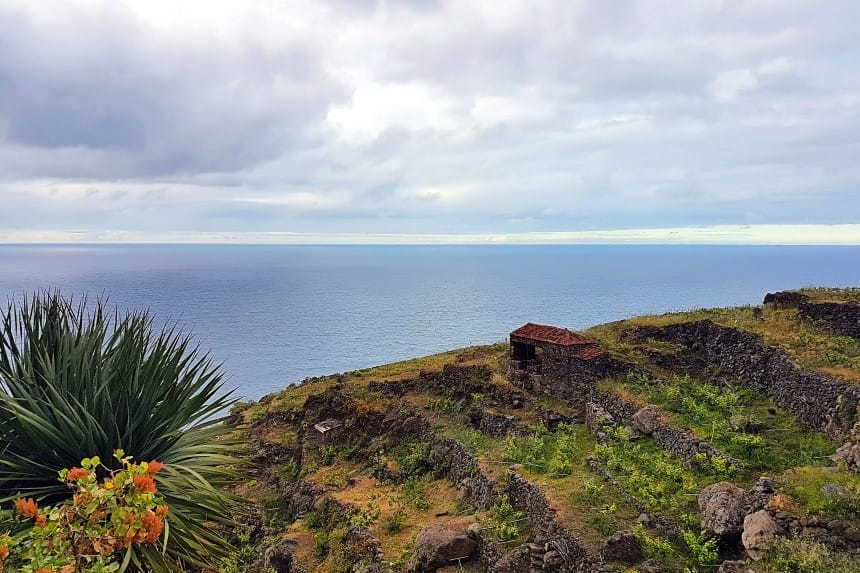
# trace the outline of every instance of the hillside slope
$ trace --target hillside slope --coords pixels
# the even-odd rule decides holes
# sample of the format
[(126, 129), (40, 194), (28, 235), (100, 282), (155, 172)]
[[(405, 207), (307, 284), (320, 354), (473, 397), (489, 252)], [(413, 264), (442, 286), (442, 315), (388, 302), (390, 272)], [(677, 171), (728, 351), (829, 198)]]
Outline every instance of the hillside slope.
[(707, 310), (638, 318), (595, 327), (584, 332), (607, 353), (562, 385), (534, 373), (512, 375), (508, 343), (468, 348), (391, 365), (309, 380), (234, 411), (244, 435), (254, 444), (255, 479), (239, 488), (260, 507), (237, 538), (244, 545), (232, 571), (496, 571), (860, 571), (860, 437), (857, 424), (860, 395), (860, 290), (812, 289), (768, 296), (765, 306)]

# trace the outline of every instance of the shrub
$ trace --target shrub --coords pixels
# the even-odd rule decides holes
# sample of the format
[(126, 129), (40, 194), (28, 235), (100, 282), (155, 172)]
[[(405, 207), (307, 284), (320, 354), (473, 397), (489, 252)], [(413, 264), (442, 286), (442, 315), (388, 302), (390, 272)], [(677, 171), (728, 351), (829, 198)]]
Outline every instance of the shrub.
[[(83, 459), (79, 467), (59, 471), (60, 481), (75, 493), (73, 498), (59, 505), (40, 508), (32, 498), (18, 498), (15, 503), (16, 510), (29, 526), (15, 536), (0, 535), (0, 571), (6, 566), (21, 573), (49, 571), (65, 571), (83, 573), (101, 573), (127, 570), (134, 545), (155, 544), (163, 536), (166, 544), (168, 529), (164, 521), (169, 508), (157, 494), (154, 477), (162, 468), (162, 464), (156, 461), (135, 464), (119, 450), (115, 456), (124, 469), (110, 470), (96, 457)], [(100, 470), (107, 476), (101, 481), (96, 477)]]
[(617, 508), (615, 504), (611, 504), (603, 507), (594, 513), (589, 519), (588, 523), (596, 530), (605, 535), (611, 535), (621, 529), (621, 523), (615, 515)]
[(641, 523), (637, 523), (633, 528), (633, 532), (636, 538), (642, 543), (645, 554), (649, 557), (656, 558), (669, 556), (674, 552), (674, 548), (669, 541), (658, 537), (653, 537), (647, 533)]
[(497, 503), (492, 509), (495, 524), (493, 528), (496, 538), (500, 541), (511, 541), (519, 537), (520, 533), (520, 529), (518, 523), (524, 520), (525, 514), (521, 511), (516, 510), (512, 505), (507, 495), (501, 495)]
[(711, 565), (715, 564), (719, 561), (719, 557), (717, 547), (717, 541), (706, 532), (702, 531), (697, 535), (690, 531), (683, 531), (683, 537), (684, 541), (693, 557), (699, 565)]
[(405, 522), (406, 514), (401, 508), (382, 520), (382, 529), (389, 534), (395, 534), (401, 531)]
[[(57, 471), (94, 454), (110, 464), (115, 448), (131, 452), (141, 459), (158, 459), (167, 465), (157, 478), (159, 489), (171, 510), (167, 520), (171, 534), (164, 554), (150, 546), (141, 546), (130, 556), (133, 567), (167, 573), (191, 565), (205, 566), (226, 556), (230, 549), (225, 537), (213, 531), (212, 524), (232, 524), (239, 500), (219, 489), (236, 478), (234, 453), (238, 444), (224, 438), (233, 429), (223, 421), (233, 400), (222, 392), (222, 376), (219, 366), (192, 344), (192, 338), (171, 326), (155, 332), (152, 316), (147, 312), (122, 315), (116, 310), (108, 309), (102, 300), (90, 306), (85, 301), (76, 305), (54, 293), (44, 293), (17, 304), (11, 301), (0, 319), (0, 439), (4, 446), (0, 454), (0, 493), (8, 499), (19, 494), (34, 498), (41, 503), (58, 503), (69, 497), (68, 487), (56, 480)], [(100, 477), (122, 467), (116, 462), (98, 471)]]

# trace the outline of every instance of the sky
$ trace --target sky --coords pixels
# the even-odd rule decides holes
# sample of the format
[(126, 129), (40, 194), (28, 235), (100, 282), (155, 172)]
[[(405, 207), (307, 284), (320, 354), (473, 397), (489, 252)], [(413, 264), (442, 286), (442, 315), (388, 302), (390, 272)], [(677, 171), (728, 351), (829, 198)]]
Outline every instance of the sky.
[(185, 1), (0, 0), (0, 242), (747, 242), (860, 243), (860, 4), (855, 0), (645, 1), (371, 0)]

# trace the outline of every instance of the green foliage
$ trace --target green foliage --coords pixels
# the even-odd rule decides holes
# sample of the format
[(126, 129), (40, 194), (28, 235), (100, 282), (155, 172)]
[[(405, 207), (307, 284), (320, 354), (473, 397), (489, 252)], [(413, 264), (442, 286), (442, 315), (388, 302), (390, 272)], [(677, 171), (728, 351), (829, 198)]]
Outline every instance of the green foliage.
[(402, 509), (397, 509), (396, 511), (382, 520), (382, 530), (389, 534), (395, 534), (401, 531), (405, 522), (406, 514)]
[(350, 518), (350, 525), (357, 528), (366, 528), (378, 519), (381, 512), (377, 503), (370, 502)]
[(856, 557), (846, 554), (836, 554), (825, 545), (812, 541), (780, 537), (775, 539), (764, 562), (767, 573), (856, 573), (857, 569)]
[(330, 548), (330, 535), (326, 532), (318, 532), (313, 537), (314, 555), (319, 558), (324, 558), (329, 554)]
[(204, 566), (225, 556), (231, 550), (227, 542), (211, 528), (212, 524), (231, 524), (239, 502), (220, 488), (234, 481), (237, 443), (224, 438), (232, 429), (222, 417), (234, 401), (222, 392), (222, 375), (217, 364), (192, 343), (192, 338), (171, 326), (155, 333), (152, 316), (147, 312), (123, 314), (107, 308), (104, 302), (74, 304), (57, 294), (43, 293), (18, 304), (11, 302), (3, 314), (0, 329), (0, 440), (5, 445), (0, 455), (0, 496), (26, 495), (51, 504), (68, 498), (68, 489), (56, 479), (56, 472), (94, 453), (107, 461), (119, 447), (143, 459), (158, 459), (167, 465), (158, 478), (158, 486), (171, 510), (167, 519), (171, 532), (166, 554), (145, 546), (131, 556), (133, 566), (159, 572), (175, 571), (181, 562)]
[(413, 441), (402, 441), (388, 454), (399, 465), (400, 469), (407, 478), (412, 477), (420, 477), (429, 471), (430, 467), (426, 460), (429, 445), (425, 442)]
[(451, 415), (462, 413), (462, 406), (455, 400), (445, 397), (447, 398), (434, 398), (429, 400), (426, 405), (427, 409), (435, 412), (439, 412)]
[(595, 447), (597, 457), (626, 489), (648, 508), (666, 510), (676, 514), (683, 508), (690, 505), (692, 498), (685, 498), (685, 494), (696, 493), (702, 479), (684, 468), (676, 457), (656, 445), (651, 438), (645, 438), (634, 441), (630, 441), (627, 433), (617, 428), (607, 427), (608, 432), (614, 439), (605, 444), (600, 444)]
[(656, 558), (666, 557), (672, 555), (675, 551), (672, 545), (669, 541), (662, 538), (652, 536), (647, 533), (641, 523), (637, 523), (633, 528), (633, 533), (638, 540), (642, 543), (645, 554), (649, 557)]
[(413, 477), (406, 480), (403, 484), (403, 493), (406, 503), (420, 510), (425, 510), (429, 509), (431, 505), (426, 492), (427, 478), (417, 478)]
[(584, 427), (560, 424), (554, 433), (550, 432), (542, 424), (533, 428), (531, 434), (525, 437), (508, 436), (505, 441), (502, 453), (502, 460), (523, 464), (533, 471), (540, 473), (548, 473), (557, 477), (570, 475), (583, 461), (593, 444), (593, 440)]
[(519, 537), (521, 531), (518, 523), (524, 520), (525, 516), (523, 512), (517, 510), (511, 505), (508, 495), (501, 495), (497, 503), (492, 509), (494, 526), (493, 529), (496, 539), (503, 542), (515, 540)]
[[(114, 573), (128, 569), (135, 545), (154, 544), (164, 535), (163, 543), (167, 542), (168, 529), (163, 520), (169, 509), (157, 494), (153, 478), (163, 467), (157, 462), (135, 464), (121, 451), (117, 451), (115, 457), (122, 466), (122, 470), (111, 470), (102, 464), (98, 456), (83, 459), (80, 467), (60, 470), (60, 482), (75, 492), (72, 499), (58, 505), (39, 508), (33, 498), (16, 500), (15, 507), (28, 526), (13, 537), (8, 534), (0, 535), (0, 571), (5, 567), (21, 573), (41, 573), (45, 571), (64, 571), (84, 573)], [(101, 482), (96, 476), (100, 470), (106, 476)]]
[(318, 452), (320, 457), (320, 462), (323, 466), (327, 466), (332, 464), (337, 456), (338, 452), (337, 446), (329, 445), (323, 445), (318, 448)]
[(621, 529), (621, 521), (616, 517), (617, 507), (615, 504), (610, 504), (599, 509), (589, 518), (588, 523), (596, 530), (603, 534), (608, 536), (613, 534)]
[(316, 530), (330, 530), (343, 521), (340, 515), (331, 509), (329, 505), (323, 504), (322, 506), (307, 513), (303, 519), (306, 526), (311, 529)]
[[(671, 380), (652, 379), (646, 376), (630, 375), (623, 386), (626, 390), (644, 394), (648, 401), (658, 405), (671, 414), (679, 425), (692, 429), (719, 448), (742, 460), (753, 469), (784, 470), (800, 463), (810, 463), (814, 460), (832, 454), (834, 448), (823, 435), (797, 424), (793, 417), (778, 408), (765, 395), (746, 389), (740, 390), (728, 385), (715, 385), (687, 376), (677, 377)], [(705, 463), (702, 468), (724, 479), (732, 476), (731, 471), (717, 464)]]
[[(785, 473), (780, 479), (783, 491), (800, 504), (809, 512), (830, 518), (845, 519), (856, 519), (860, 512), (860, 476), (856, 473), (846, 469), (807, 467), (799, 467)], [(838, 485), (854, 495), (840, 496), (827, 495), (823, 489), (827, 484)]]
[(590, 478), (584, 483), (584, 487), (579, 497), (580, 500), (585, 503), (598, 501), (604, 493), (606, 488), (605, 485), (597, 483), (594, 478)]
[(690, 531), (683, 531), (683, 538), (686, 545), (693, 557), (699, 565), (712, 565), (719, 562), (719, 557), (717, 547), (717, 540), (709, 535), (706, 531), (701, 531), (698, 535)]

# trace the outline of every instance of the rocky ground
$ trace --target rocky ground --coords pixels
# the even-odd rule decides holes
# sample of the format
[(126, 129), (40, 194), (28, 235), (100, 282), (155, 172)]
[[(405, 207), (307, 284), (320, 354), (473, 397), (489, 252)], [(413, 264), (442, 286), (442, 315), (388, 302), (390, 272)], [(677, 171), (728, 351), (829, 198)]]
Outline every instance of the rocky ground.
[(765, 572), (860, 571), (860, 356), (858, 290), (816, 290), (768, 294), (762, 307), (707, 310), (634, 319), (596, 327), (585, 333), (609, 351), (603, 376), (590, 381), (587, 395), (572, 398), (564, 389), (534, 391), (508, 379), (507, 344), (475, 347), (377, 368), (309, 380), (233, 411), (242, 433), (252, 445), (252, 478), (238, 488), (255, 505), (234, 537), (240, 549), (229, 571), (313, 572), (452, 571), (532, 572), (545, 571), (679, 571)]

